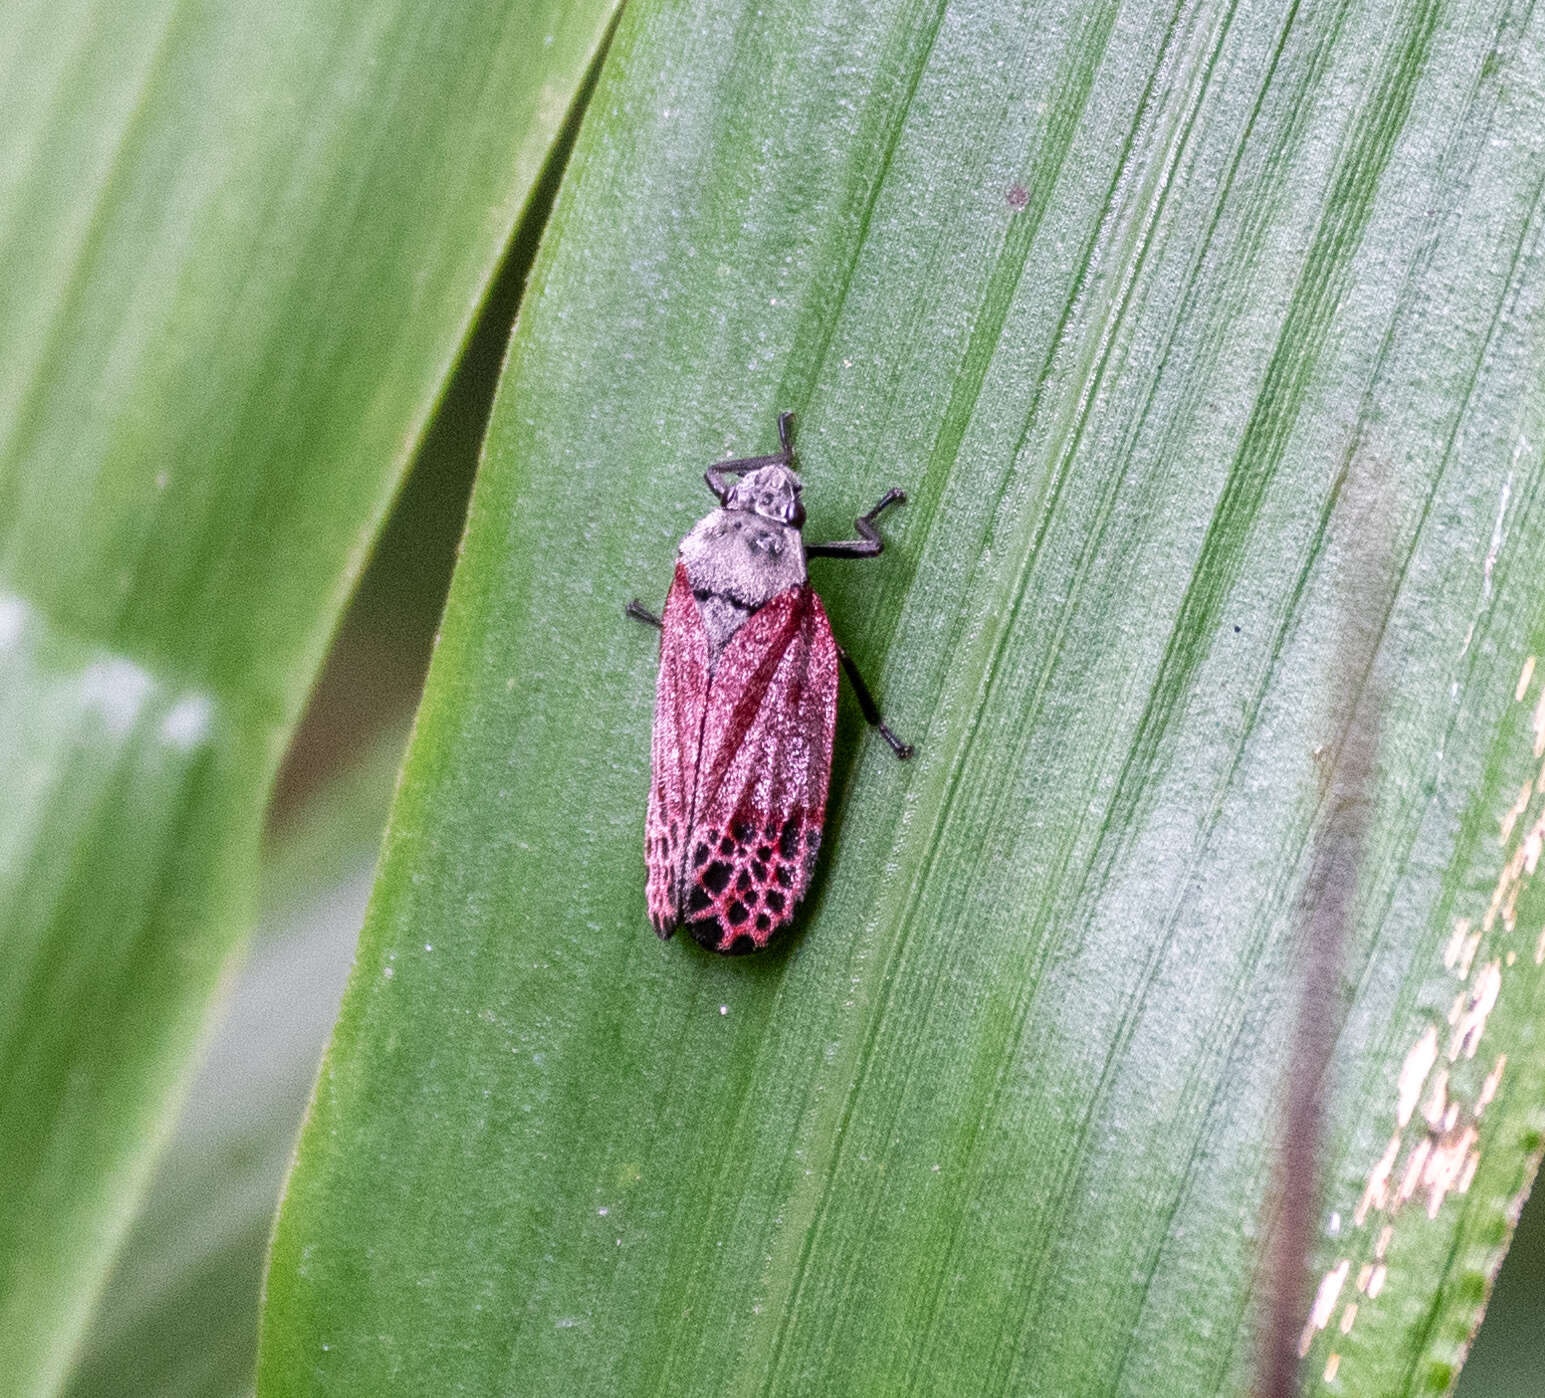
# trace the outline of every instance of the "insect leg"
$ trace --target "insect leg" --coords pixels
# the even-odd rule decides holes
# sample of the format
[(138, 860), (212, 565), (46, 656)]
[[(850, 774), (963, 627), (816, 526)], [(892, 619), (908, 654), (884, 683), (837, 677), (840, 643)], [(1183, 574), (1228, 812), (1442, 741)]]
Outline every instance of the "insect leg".
[(625, 605), (624, 614), (629, 617), (659, 629), (663, 630), (663, 622), (661, 618), (650, 612), (636, 599), (632, 599)]
[(862, 677), (855, 663), (845, 649), (837, 645), (837, 654), (857, 697), (861, 711), (866, 721), (877, 729), (899, 759), (907, 759), (913, 755), (914, 749), (911, 745), (900, 740), (885, 723), (871, 692)]
[(723, 505), (731, 486), (723, 477), (724, 473), (740, 475), (765, 466), (775, 465), (790, 466), (793, 461), (792, 430), (793, 412), (779, 414), (778, 429), (781, 449), (778, 453), (731, 460), (715, 464), (705, 472), (704, 480), (710, 490)]
[(806, 557), (861, 558), (878, 556), (883, 550), (884, 542), (876, 526), (876, 521), (882, 512), (893, 505), (906, 502), (904, 491), (892, 487), (869, 512), (854, 521), (860, 539), (805, 545)]

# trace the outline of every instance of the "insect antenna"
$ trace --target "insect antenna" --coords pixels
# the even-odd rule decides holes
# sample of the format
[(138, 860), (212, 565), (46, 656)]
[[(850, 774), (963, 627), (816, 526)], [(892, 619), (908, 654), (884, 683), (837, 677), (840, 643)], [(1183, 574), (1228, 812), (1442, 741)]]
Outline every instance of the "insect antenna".
[(704, 476), (705, 483), (723, 505), (731, 488), (730, 483), (722, 478), (726, 475), (742, 475), (765, 466), (779, 466), (792, 467), (794, 460), (794, 450), (792, 442), (793, 412), (783, 412), (778, 417), (778, 430), (781, 450), (777, 453), (730, 460), (718, 463), (708, 468)]

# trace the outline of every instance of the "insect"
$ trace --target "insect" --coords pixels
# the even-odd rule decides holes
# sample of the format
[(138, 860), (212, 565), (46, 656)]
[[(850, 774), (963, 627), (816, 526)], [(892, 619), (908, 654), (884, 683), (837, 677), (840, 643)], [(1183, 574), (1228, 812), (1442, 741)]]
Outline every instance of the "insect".
[(834, 639), (823, 605), (807, 579), (807, 558), (860, 558), (878, 556), (885, 546), (875, 523), (884, 511), (906, 500), (902, 490), (892, 488), (855, 524), (859, 539), (806, 545), (801, 532), (805, 517), (792, 442), (792, 413), (778, 417), (779, 453), (717, 463), (703, 477), (720, 503), (683, 538), (662, 619), (632, 600), (626, 614), (661, 629), (661, 648), (652, 744), (652, 782), (646, 818), (647, 902), (651, 923), (664, 940), (683, 923), (702, 946), (728, 955), (757, 951), (789, 922), (811, 879), (824, 824), (837, 704), (838, 665), (846, 671), (864, 716), (901, 759), (913, 753), (887, 726), (854, 663)]

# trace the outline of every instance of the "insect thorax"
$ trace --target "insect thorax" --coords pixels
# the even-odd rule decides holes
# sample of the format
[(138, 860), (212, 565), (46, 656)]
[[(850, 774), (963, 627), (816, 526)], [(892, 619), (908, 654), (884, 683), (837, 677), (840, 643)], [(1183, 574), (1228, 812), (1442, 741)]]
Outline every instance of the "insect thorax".
[(727, 508), (715, 510), (703, 518), (682, 541), (680, 554), (707, 630), (713, 661), (743, 623), (758, 608), (785, 589), (806, 581), (807, 573), (800, 529), (767, 518), (751, 509)]

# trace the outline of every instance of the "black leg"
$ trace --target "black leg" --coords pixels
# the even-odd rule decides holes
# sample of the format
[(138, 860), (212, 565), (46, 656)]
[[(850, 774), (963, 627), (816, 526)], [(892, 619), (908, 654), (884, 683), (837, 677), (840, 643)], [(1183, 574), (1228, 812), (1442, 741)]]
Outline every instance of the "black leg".
[(659, 629), (663, 630), (663, 622), (661, 618), (650, 612), (641, 605), (636, 598), (626, 604), (624, 609), (625, 615), (629, 617)]
[(838, 656), (857, 697), (861, 711), (866, 721), (877, 729), (899, 759), (911, 758), (914, 751), (912, 745), (901, 742), (884, 721), (872, 695), (850, 655), (838, 644), (837, 649)]
[(883, 550), (884, 542), (876, 526), (876, 521), (882, 512), (893, 505), (905, 502), (906, 496), (902, 490), (892, 487), (869, 512), (855, 521), (855, 528), (861, 537), (857, 540), (837, 541), (805, 546), (806, 557), (861, 558), (878, 556)]
[(705, 472), (704, 481), (722, 505), (732, 485), (722, 478), (724, 474), (741, 475), (765, 466), (776, 465), (791, 466), (793, 462), (792, 429), (793, 412), (779, 414), (778, 427), (781, 450), (775, 454), (743, 458), (717, 463)]

